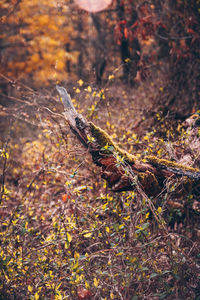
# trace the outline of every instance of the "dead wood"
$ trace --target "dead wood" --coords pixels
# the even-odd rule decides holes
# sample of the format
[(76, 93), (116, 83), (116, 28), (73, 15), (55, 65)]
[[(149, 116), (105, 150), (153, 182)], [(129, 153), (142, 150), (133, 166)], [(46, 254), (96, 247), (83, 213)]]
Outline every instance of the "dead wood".
[(70, 96), (64, 88), (57, 86), (57, 90), (61, 98), (61, 100), (64, 106), (64, 114), (72, 131), (77, 137), (86, 149), (87, 148), (92, 157), (94, 163), (100, 167), (102, 171), (102, 177), (107, 181), (110, 188), (116, 192), (128, 190), (134, 190), (134, 179), (137, 180), (144, 191), (148, 196), (156, 195), (161, 191), (166, 181), (170, 178), (184, 176), (188, 178), (187, 182), (194, 181), (198, 183), (200, 182), (200, 170), (195, 168), (176, 163), (172, 161), (158, 158), (153, 156), (148, 156), (143, 160), (139, 161), (135, 156), (118, 147), (107, 133), (93, 123), (88, 121), (76, 111), (71, 101)]

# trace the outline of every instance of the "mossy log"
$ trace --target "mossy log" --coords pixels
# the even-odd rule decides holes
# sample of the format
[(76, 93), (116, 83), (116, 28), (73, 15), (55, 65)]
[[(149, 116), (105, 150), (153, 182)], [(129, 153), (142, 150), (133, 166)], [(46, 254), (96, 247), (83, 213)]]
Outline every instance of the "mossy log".
[(118, 192), (128, 190), (134, 190), (134, 179), (137, 179), (143, 190), (148, 196), (157, 195), (162, 189), (166, 180), (172, 177), (184, 176), (188, 177), (188, 181), (194, 180), (195, 181), (200, 182), (200, 170), (198, 169), (176, 163), (172, 161), (151, 156), (147, 156), (144, 160), (140, 161), (135, 156), (120, 148), (103, 129), (99, 128), (93, 123), (88, 121), (76, 111), (71, 101), (70, 96), (64, 88), (57, 86), (57, 90), (64, 106), (64, 114), (72, 131), (83, 145), (83, 146), (87, 148), (92, 157), (95, 164), (101, 167), (102, 171), (102, 177), (107, 181), (109, 186), (113, 191)]

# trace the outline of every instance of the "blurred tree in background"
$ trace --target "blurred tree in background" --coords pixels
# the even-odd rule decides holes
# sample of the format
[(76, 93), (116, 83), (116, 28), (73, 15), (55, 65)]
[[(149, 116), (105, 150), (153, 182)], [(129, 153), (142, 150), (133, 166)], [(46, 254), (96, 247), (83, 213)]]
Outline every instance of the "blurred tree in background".
[[(10, 1), (3, 0), (1, 4), (1, 27), (0, 46), (1, 64), (0, 71), (3, 75), (19, 80), (23, 80), (32, 86), (42, 86), (50, 84), (52, 81), (56, 82), (77, 80), (81, 77), (84, 81), (95, 82), (99, 85), (114, 72), (116, 77), (121, 78), (128, 84), (132, 85), (136, 82), (141, 82), (162, 68), (166, 76), (162, 90), (166, 93), (159, 95), (159, 99), (155, 99), (156, 104), (160, 101), (165, 108), (178, 111), (177, 107), (184, 103), (183, 115), (197, 108), (199, 84), (200, 30), (200, 6), (199, 1), (193, 0), (189, 2), (181, 0), (173, 1), (168, 0), (164, 1), (155, 0), (149, 1), (116, 0), (106, 9), (97, 13), (84, 11), (75, 3), (69, 0), (49, 2), (45, 0), (23, 1), (16, 0)], [(1, 88), (7, 83), (1, 80)]]
[(67, 45), (72, 38), (73, 32), (72, 24), (67, 21), (70, 16), (70, 11), (68, 10), (67, 3), (62, 8), (62, 14), (60, 8), (59, 3), (55, 2), (51, 2), (44, 0), (40, 1), (37, 0), (33, 1), (20, 1), (16, 2), (11, 13), (12, 6), (6, 2), (2, 4), (3, 8), (6, 9), (7, 16), (2, 16), (4, 32), (1, 38), (2, 49), (1, 51), (2, 67), (1, 71), (12, 77), (19, 79), (31, 80), (33, 84), (40, 85), (45, 83), (49, 80), (63, 80), (66, 75), (66, 65), (67, 61), (74, 63), (76, 62), (77, 54), (75, 51), (71, 53), (67, 50)]

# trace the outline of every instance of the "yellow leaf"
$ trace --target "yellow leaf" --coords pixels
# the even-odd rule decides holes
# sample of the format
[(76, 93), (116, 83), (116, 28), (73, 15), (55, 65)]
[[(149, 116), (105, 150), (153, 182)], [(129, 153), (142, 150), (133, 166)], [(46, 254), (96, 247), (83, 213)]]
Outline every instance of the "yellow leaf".
[(105, 231), (109, 233), (110, 231), (109, 227), (104, 228), (107, 230)]
[(84, 82), (83, 81), (81, 78), (78, 82), (79, 86), (82, 86)]
[(9, 158), (9, 154), (7, 152), (3, 151), (2, 154), (3, 158), (4, 156), (8, 161)]
[(92, 92), (92, 89), (89, 85), (87, 89), (88, 92)]
[(80, 89), (78, 87), (75, 92), (78, 93), (80, 93)]
[(113, 293), (111, 291), (110, 296), (111, 297), (109, 298), (114, 299), (114, 297), (115, 297)]
[(110, 147), (109, 146), (107, 143), (104, 147), (105, 151), (106, 150)]
[(124, 254), (121, 252), (119, 252), (115, 255), (118, 256), (122, 256)]
[(158, 207), (157, 212), (159, 215), (162, 211), (162, 208), (160, 207)]
[(135, 257), (130, 257), (129, 260), (132, 264), (133, 263), (137, 261), (137, 258)]
[(112, 136), (113, 139), (117, 137), (117, 134), (115, 133), (113, 133)]
[(29, 285), (28, 286), (28, 291), (31, 292), (33, 291), (33, 287)]
[(36, 292), (34, 296), (34, 300), (38, 300), (39, 298), (39, 294)]
[(94, 278), (94, 282), (93, 280), (94, 284), (94, 285), (97, 289), (99, 282), (100, 281), (96, 279), (98, 278)]
[(83, 237), (88, 238), (92, 236), (92, 234), (93, 233), (89, 232), (83, 235), (85, 236)]
[(133, 139), (137, 139), (137, 137), (135, 133), (133, 133), (132, 136)]
[(126, 58), (125, 61), (127, 63), (131, 61), (131, 59), (130, 58)]
[(90, 288), (90, 286), (88, 282), (86, 280), (85, 283), (85, 288), (88, 289)]
[(158, 155), (161, 156), (163, 152), (162, 148), (161, 150), (160, 148), (157, 152)]
[(75, 251), (74, 256), (75, 259), (78, 260), (80, 256), (80, 254), (79, 253)]
[(177, 129), (177, 131), (180, 131), (182, 128), (181, 124), (179, 122)]
[(109, 129), (111, 126), (108, 120), (106, 123), (106, 124)]
[(110, 80), (114, 79), (115, 76), (112, 74), (113, 75), (109, 75), (108, 79)]
[(67, 232), (67, 238), (69, 242), (69, 244), (72, 240), (72, 239), (71, 235)]

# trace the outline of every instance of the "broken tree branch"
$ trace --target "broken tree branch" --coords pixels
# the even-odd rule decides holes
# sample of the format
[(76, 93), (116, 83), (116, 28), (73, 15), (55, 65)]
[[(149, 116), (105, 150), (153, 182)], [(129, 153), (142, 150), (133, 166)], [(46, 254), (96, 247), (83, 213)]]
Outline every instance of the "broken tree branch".
[[(86, 149), (87, 148), (92, 157), (95, 164), (101, 167), (102, 171), (102, 177), (107, 181), (110, 188), (116, 192), (128, 190), (134, 190), (133, 174), (140, 184), (145, 193), (149, 196), (158, 194), (162, 189), (166, 180), (172, 177), (185, 176), (196, 181), (200, 181), (200, 170), (198, 169), (176, 163), (172, 161), (158, 158), (153, 156), (147, 156), (144, 161), (140, 161), (133, 155), (118, 147), (108, 134), (102, 129), (96, 126), (93, 122), (89, 122), (81, 115), (76, 111), (72, 103), (70, 95), (67, 92), (63, 87), (55, 86), (61, 98), (61, 100), (64, 106), (64, 114), (72, 131), (77, 137)], [(131, 169), (131, 177), (130, 174), (130, 167)]]

